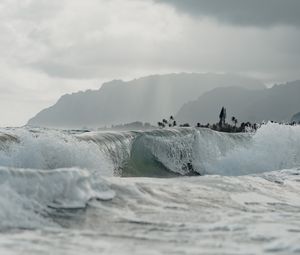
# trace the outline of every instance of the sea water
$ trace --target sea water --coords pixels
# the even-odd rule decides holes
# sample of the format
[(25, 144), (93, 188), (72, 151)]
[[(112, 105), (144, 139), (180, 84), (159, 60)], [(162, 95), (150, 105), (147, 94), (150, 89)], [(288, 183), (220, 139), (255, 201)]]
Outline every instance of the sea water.
[(0, 254), (300, 254), (300, 127), (270, 124), (261, 127), (256, 133), (236, 134), (224, 134), (205, 129), (183, 128), (142, 132), (87, 132), (33, 128), (9, 128), (0, 130)]

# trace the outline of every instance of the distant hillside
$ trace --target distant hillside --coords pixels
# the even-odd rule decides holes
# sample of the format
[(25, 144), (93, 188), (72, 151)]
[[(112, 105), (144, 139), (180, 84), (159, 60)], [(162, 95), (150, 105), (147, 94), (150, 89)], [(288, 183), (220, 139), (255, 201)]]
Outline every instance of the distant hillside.
[(196, 99), (205, 92), (218, 87), (239, 86), (251, 89), (263, 89), (264, 85), (260, 82), (256, 80), (235, 75), (221, 74), (191, 74), (183, 73), (181, 74), (155, 75), (133, 80), (128, 82), (117, 80), (106, 83), (98, 90), (93, 91), (91, 90), (62, 96), (55, 105), (40, 112), (33, 118), (29, 120), (28, 125), (36, 126), (57, 127), (98, 127), (98, 126), (131, 122), (138, 121), (155, 123), (165, 117), (176, 113), (184, 103)]
[(300, 123), (300, 112), (296, 113), (298, 114), (293, 115), (292, 120), (291, 118), (292, 123), (294, 121), (298, 123), (299, 121)]
[(253, 122), (257, 121), (258, 122), (270, 120), (277, 121), (290, 121), (291, 115), (300, 110), (300, 80), (282, 85), (276, 85), (269, 89), (258, 90), (258, 91), (235, 87), (222, 88), (218, 88), (204, 94), (194, 101), (185, 104), (179, 111), (176, 117), (179, 122), (190, 122), (192, 125), (199, 121), (205, 124), (206, 122), (214, 123), (218, 121), (218, 115), (222, 106), (227, 107), (227, 117), (235, 116), (240, 122), (249, 121)]

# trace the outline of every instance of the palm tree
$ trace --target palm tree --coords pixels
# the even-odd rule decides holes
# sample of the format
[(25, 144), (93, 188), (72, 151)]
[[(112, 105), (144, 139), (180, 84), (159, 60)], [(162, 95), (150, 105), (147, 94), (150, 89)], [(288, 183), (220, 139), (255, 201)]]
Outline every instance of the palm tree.
[(235, 128), (236, 126), (238, 122), (238, 121), (233, 115), (231, 119), (231, 120), (234, 124)]
[(219, 119), (220, 119), (219, 123), (219, 127), (221, 127), (221, 128), (225, 126), (226, 118), (226, 108), (224, 107), (223, 106), (219, 115)]

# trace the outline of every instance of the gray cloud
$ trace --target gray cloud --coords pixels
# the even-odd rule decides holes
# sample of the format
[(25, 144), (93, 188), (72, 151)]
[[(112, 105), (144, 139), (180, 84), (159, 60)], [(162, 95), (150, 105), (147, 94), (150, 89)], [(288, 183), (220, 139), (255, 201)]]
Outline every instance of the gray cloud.
[(155, 0), (158, 2), (164, 3), (172, 5), (177, 9), (195, 16), (210, 16), (222, 23), (228, 23), (233, 25), (246, 26), (269, 27), (279, 25), (286, 25), (300, 27), (300, 0)]

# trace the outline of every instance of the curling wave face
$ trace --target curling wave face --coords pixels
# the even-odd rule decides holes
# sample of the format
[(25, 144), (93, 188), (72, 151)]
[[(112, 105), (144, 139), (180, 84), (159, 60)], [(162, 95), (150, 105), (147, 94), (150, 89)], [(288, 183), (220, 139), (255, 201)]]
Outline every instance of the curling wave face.
[(181, 129), (159, 130), (144, 132), (133, 132), (112, 134), (94, 133), (87, 133), (77, 136), (80, 140), (96, 142), (103, 154), (114, 163), (114, 169), (118, 169), (117, 173), (124, 176), (138, 176), (145, 177), (149, 176), (162, 177), (178, 175), (204, 175), (208, 174), (229, 175), (244, 175), (284, 169), (296, 167), (300, 166), (300, 126), (289, 126), (270, 123), (262, 126), (256, 133), (247, 133), (233, 134), (216, 132), (208, 129), (201, 129), (187, 128)]

